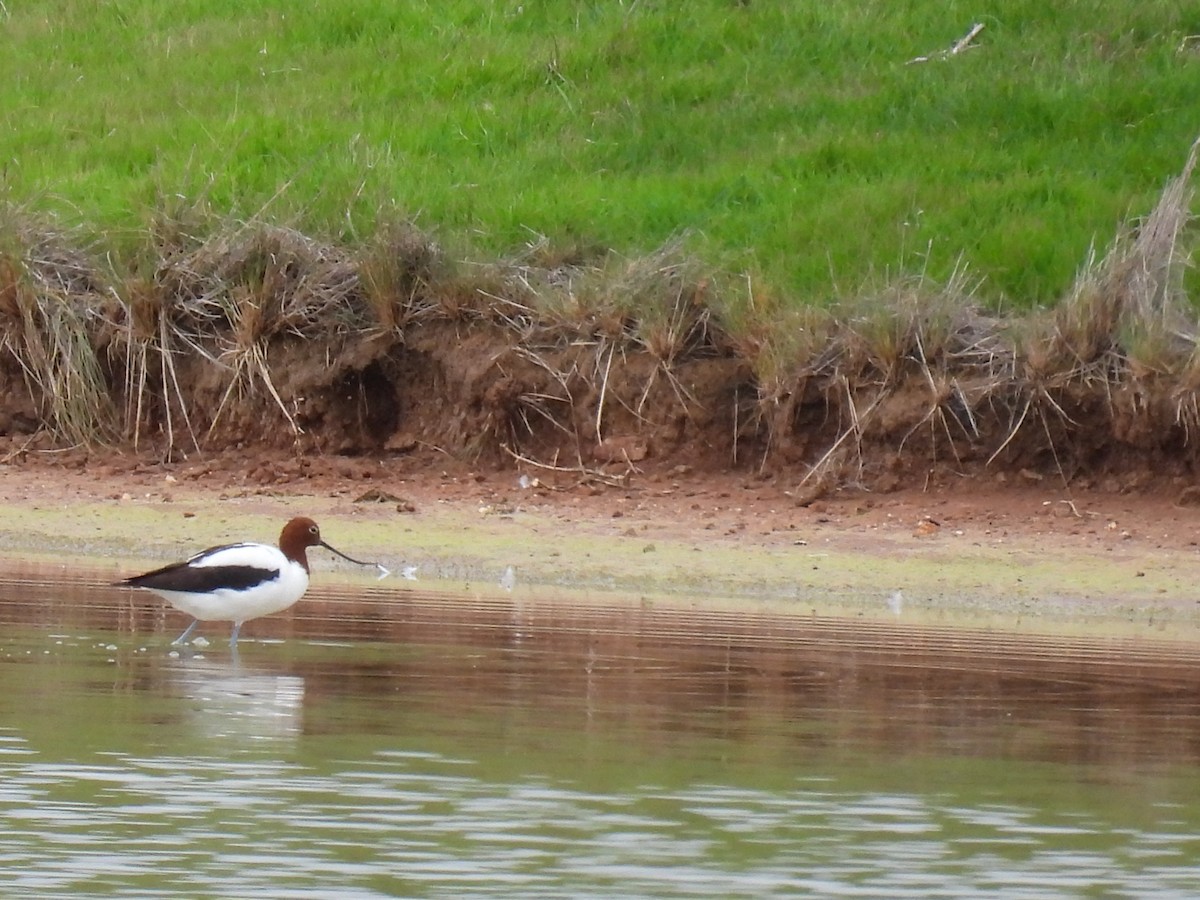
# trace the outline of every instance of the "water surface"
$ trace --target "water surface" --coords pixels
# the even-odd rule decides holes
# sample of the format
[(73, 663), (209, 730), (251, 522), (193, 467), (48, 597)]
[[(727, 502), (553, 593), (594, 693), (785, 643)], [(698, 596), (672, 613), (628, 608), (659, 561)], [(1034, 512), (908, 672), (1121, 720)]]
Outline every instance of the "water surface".
[(227, 628), (208, 627), (209, 647), (177, 653), (168, 644), (187, 622), (148, 595), (115, 590), (63, 573), (32, 572), (0, 586), (0, 896), (98, 896), (343, 897), (428, 896), (1189, 897), (1200, 892), (1200, 647), (1186, 643), (1055, 638), (904, 625), (896, 622), (667, 609), (635, 603), (441, 597), (384, 589), (316, 591), (290, 614), (250, 623), (236, 660), (224, 642)]

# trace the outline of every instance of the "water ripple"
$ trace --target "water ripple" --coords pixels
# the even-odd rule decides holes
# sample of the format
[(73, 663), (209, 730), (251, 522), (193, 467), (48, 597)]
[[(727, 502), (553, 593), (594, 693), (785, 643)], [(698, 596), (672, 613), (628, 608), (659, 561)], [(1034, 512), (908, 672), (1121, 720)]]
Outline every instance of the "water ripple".
[[(245, 645), (240, 663), (224, 655), (172, 657), (143, 633), (127, 634), (104, 618), (133, 615), (97, 601), (80, 609), (24, 600), (0, 638), (0, 684), (21, 686), (0, 695), (0, 897), (94, 896), (349, 897), (680, 897), (1061, 898), (1085, 896), (1180, 898), (1200, 895), (1197, 655), (1068, 644), (975, 637), (966, 651), (956, 635), (847, 623), (754, 629), (748, 619), (663, 617), (639, 608), (621, 618), (593, 609), (577, 613), (477, 602), (469, 608), (422, 606), (357, 607), (353, 628), (334, 618), (320, 639)], [(21, 624), (55, 611), (72, 626)]]
[(5, 896), (47, 896), (76, 889), (136, 888), (140, 881), (229, 896), (285, 892), (290, 896), (386, 896), (394, 892), (462, 896), (555, 896), (618, 891), (624, 896), (825, 896), (952, 897), (998, 895), (1044, 899), (1098, 891), (1145, 897), (1181, 896), (1200, 885), (1200, 837), (1171, 829), (1113, 831), (1100, 821), (1039, 822), (1032, 808), (974, 809), (910, 794), (841, 792), (800, 786), (774, 793), (709, 784), (665, 792), (650, 788), (608, 796), (534, 779), (507, 784), (427, 770), (457, 767), (459, 760), (378, 754), (368, 766), (322, 773), (280, 761), (124, 757), (101, 763), (4, 764), (1, 768), (0, 822), (4, 833)]

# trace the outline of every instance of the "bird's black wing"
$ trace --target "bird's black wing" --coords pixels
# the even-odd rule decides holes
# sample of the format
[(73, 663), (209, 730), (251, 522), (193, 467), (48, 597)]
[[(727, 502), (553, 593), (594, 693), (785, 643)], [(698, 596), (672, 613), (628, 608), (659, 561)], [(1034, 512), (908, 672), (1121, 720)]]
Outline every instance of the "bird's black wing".
[(207, 549), (183, 562), (175, 563), (114, 583), (119, 586), (129, 586), (151, 589), (195, 593), (204, 593), (220, 589), (245, 590), (278, 578), (280, 573), (278, 568), (243, 565), (213, 565), (197, 566), (196, 563), (219, 552), (241, 546), (243, 544), (229, 544)]

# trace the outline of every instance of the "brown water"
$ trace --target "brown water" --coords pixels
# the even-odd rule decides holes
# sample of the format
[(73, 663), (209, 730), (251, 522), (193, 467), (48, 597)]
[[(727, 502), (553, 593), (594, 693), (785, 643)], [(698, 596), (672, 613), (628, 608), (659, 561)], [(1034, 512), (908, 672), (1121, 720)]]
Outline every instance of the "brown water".
[(210, 647), (179, 653), (168, 644), (187, 622), (148, 596), (110, 589), (69, 573), (34, 571), (0, 584), (0, 896), (440, 897), (531, 896), (1191, 897), (1200, 891), (1200, 645), (1071, 639), (904, 626), (896, 622), (694, 611), (560, 599), (438, 597), (366, 587), (312, 594), (291, 614), (247, 624), (238, 658), (230, 656), (224, 626), (209, 626)]

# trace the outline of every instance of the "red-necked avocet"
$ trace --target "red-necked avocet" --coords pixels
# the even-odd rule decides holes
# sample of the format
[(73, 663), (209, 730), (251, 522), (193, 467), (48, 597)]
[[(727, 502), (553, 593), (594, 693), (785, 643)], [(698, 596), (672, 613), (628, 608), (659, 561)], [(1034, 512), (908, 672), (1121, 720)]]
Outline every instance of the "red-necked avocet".
[(387, 575), (382, 566), (353, 559), (322, 540), (317, 524), (308, 517), (295, 517), (282, 528), (278, 547), (257, 543), (237, 543), (213, 547), (180, 562), (119, 581), (116, 585), (144, 588), (160, 596), (174, 607), (195, 619), (173, 644), (180, 644), (187, 640), (201, 621), (232, 621), (230, 644), (235, 647), (242, 622), (284, 610), (298, 601), (306, 591), (309, 581), (309, 567), (306, 555), (306, 548), (320, 546), (358, 565), (374, 565)]

